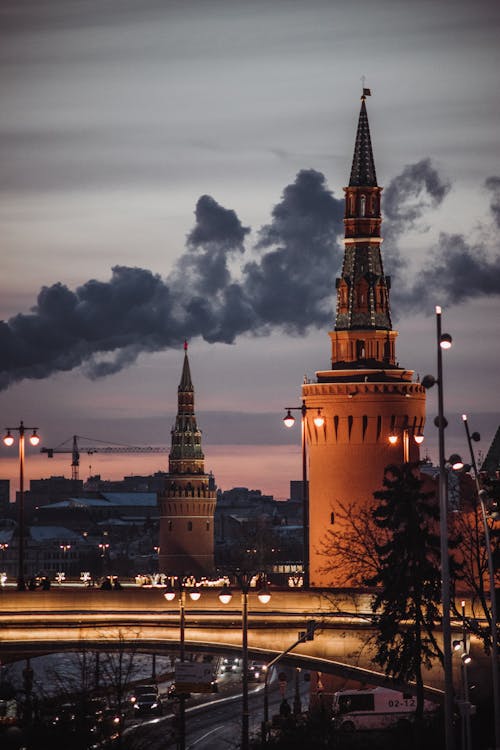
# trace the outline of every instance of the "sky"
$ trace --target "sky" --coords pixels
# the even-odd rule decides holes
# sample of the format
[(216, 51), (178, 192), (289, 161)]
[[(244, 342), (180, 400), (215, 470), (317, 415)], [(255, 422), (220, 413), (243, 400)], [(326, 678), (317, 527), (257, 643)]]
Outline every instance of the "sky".
[[(4, 426), (37, 426), (44, 446), (68, 448), (73, 434), (108, 443), (169, 446), (183, 357), (182, 342), (187, 339), (206, 464), (222, 489), (243, 485), (286, 498), (290, 479), (301, 478), (299, 430), (283, 429), (284, 407), (300, 404), (302, 379), (330, 366), (329, 330), (334, 327), (335, 285), (343, 254), (343, 190), (349, 179), (362, 85), (373, 91), (367, 103), (377, 175), (382, 194), (384, 268), (392, 276), (391, 305), (399, 363), (422, 376), (436, 371), (435, 304), (443, 307), (443, 329), (452, 334), (455, 345), (445, 354), (444, 379), (448, 452), (465, 451), (461, 412), (483, 436), (477, 447), (484, 456), (500, 423), (498, 396), (500, 381), (500, 190), (499, 63), (500, 5), (484, 0), (354, 1), (297, 0), (3, 0), (0, 6), (0, 257), (0, 410)], [(165, 455), (81, 456), (81, 479), (94, 472), (106, 478), (167, 469)], [(29, 452), (26, 478), (70, 473), (70, 455), (47, 456)], [(436, 393), (429, 391), (425, 452), (437, 459)], [(1, 445), (0, 474), (17, 485), (15, 456)]]

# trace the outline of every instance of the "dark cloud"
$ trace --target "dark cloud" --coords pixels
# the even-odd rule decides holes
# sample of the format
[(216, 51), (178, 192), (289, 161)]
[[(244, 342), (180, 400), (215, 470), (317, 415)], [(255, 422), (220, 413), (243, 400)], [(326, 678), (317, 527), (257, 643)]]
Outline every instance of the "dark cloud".
[(496, 227), (500, 229), (500, 177), (496, 176), (491, 176), (485, 182), (485, 187), (492, 192), (492, 196), (490, 205), (490, 209), (495, 221)]
[(190, 294), (197, 293), (204, 295), (212, 295), (224, 289), (231, 283), (231, 279), (228, 262), (232, 254), (243, 254), (245, 249), (244, 241), (251, 229), (242, 225), (235, 212), (219, 205), (211, 196), (205, 195), (198, 200), (195, 211), (196, 221), (194, 228), (187, 237), (187, 248), (177, 264), (177, 276), (179, 285), (183, 283)]
[(426, 260), (425, 267), (418, 274), (413, 285), (402, 288), (398, 294), (398, 304), (400, 312), (421, 311), (431, 312), (436, 304), (450, 306), (481, 296), (500, 295), (500, 255), (490, 258), (483, 244), (470, 245), (463, 236), (441, 233), (438, 244)]
[(401, 173), (393, 178), (383, 193), (383, 211), (384, 261), (385, 271), (391, 275), (398, 276), (406, 265), (398, 246), (398, 241), (405, 232), (415, 227), (420, 220), (427, 214), (429, 210), (437, 208), (442, 202), (450, 190), (450, 184), (440, 176), (430, 159), (424, 159), (414, 164), (406, 165)]
[(332, 312), (335, 293), (335, 278), (340, 268), (342, 257), (340, 238), (343, 232), (344, 200), (335, 198), (327, 188), (324, 175), (312, 169), (299, 171), (294, 183), (286, 187), (281, 200), (272, 210), (272, 222), (260, 229), (257, 249), (267, 250), (260, 259), (245, 266), (245, 289), (263, 323), (281, 325), (291, 332), (299, 332), (311, 325), (318, 326), (332, 322)]
[[(245, 243), (251, 230), (243, 225), (234, 211), (220, 206), (211, 196), (202, 196), (197, 203), (195, 224), (187, 239), (187, 246), (167, 280), (145, 269), (116, 266), (109, 281), (90, 280), (73, 291), (60, 282), (42, 288), (32, 312), (0, 322), (0, 390), (25, 378), (43, 378), (79, 367), (92, 379), (112, 374), (133, 363), (139, 354), (179, 346), (185, 338), (203, 337), (206, 341), (231, 343), (241, 334), (265, 335), (277, 326), (295, 335), (312, 326), (332, 325), (336, 278), (342, 261), (343, 199), (336, 199), (327, 186), (323, 174), (313, 170), (302, 170), (285, 190), (272, 212), (271, 222), (259, 229), (253, 260), (245, 260)], [(469, 245), (463, 236), (442, 233), (435, 249), (411, 283), (397, 280), (396, 312), (432, 309), (435, 303), (452, 305), (477, 296), (500, 294), (500, 257), (492, 257), (483, 244)], [(408, 167), (388, 185), (384, 207), (386, 229), (392, 242), (442, 201), (450, 188), (427, 159)], [(491, 210), (498, 223), (500, 178), (490, 176), (485, 185), (492, 193)], [(401, 262), (394, 249), (391, 260), (401, 267)]]

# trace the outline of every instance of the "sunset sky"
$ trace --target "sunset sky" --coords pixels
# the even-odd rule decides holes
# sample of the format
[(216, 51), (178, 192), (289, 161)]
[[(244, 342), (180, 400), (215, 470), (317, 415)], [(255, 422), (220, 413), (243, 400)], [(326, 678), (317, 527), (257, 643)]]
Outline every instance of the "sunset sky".
[[(287, 498), (289, 481), (300, 477), (300, 434), (282, 427), (283, 407), (299, 405), (302, 379), (329, 367), (329, 332), (334, 324), (335, 284), (342, 257), (342, 188), (349, 179), (362, 83), (373, 91), (367, 105), (382, 205), (385, 273), (392, 275), (391, 303), (399, 363), (423, 376), (436, 370), (434, 305), (443, 306), (443, 327), (453, 335), (454, 347), (445, 354), (445, 400), (449, 452), (465, 450), (461, 413), (483, 434), (479, 449), (485, 453), (500, 422), (500, 250), (499, 3), (482, 0), (377, 0), (273, 0), (3, 0), (0, 6), (0, 234), (2, 245), (0, 313), (0, 408), (4, 426), (38, 426), (44, 446), (56, 447), (76, 434), (107, 442), (169, 446), (186, 337), (206, 460), (223, 490), (241, 484)], [(167, 468), (166, 456), (82, 456), (82, 479), (91, 471), (107, 478)], [(53, 459), (30, 453), (27, 476), (70, 475), (70, 456)], [(436, 393), (429, 392), (425, 449), (436, 460)], [(15, 479), (16, 461), (1, 445), (0, 476)]]

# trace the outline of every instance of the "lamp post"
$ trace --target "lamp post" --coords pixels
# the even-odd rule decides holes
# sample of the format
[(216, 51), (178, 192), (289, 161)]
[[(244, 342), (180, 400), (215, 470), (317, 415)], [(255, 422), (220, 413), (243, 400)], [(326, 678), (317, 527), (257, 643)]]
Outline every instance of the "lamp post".
[(68, 554), (69, 550), (71, 550), (71, 544), (61, 544), (60, 548), (63, 554), (63, 558), (64, 566), (66, 570), (66, 572), (69, 576)]
[[(185, 663), (185, 616), (186, 594), (186, 588), (183, 577), (179, 576), (175, 580), (177, 588), (177, 593), (174, 586), (168, 587), (164, 594), (165, 599), (170, 602), (174, 600), (177, 595), (179, 607), (179, 654), (181, 663)], [(185, 709), (186, 693), (180, 692), (178, 696), (179, 704), (179, 729), (177, 746), (178, 750), (185, 750), (186, 744), (186, 732)], [(191, 600), (196, 601), (200, 598), (201, 594), (197, 588), (189, 587), (189, 596)]]
[(295, 418), (291, 412), (296, 411), (301, 411), (301, 441), (302, 461), (303, 515), (303, 555), (304, 559), (303, 566), (303, 587), (308, 589), (310, 580), (309, 569), (309, 492), (307, 474), (307, 462), (306, 419), (308, 410), (314, 409), (317, 413), (313, 420), (316, 427), (321, 427), (324, 423), (324, 418), (321, 414), (321, 408), (307, 407), (303, 398), (301, 407), (284, 407), (287, 413), (283, 420), (286, 427), (291, 428), (295, 422)]
[(102, 568), (101, 570), (103, 579), (107, 570), (106, 559), (108, 551), (110, 546), (109, 543), (103, 543), (99, 543), (98, 548), (99, 548), (102, 560)]
[(495, 576), (487, 514), (484, 501), (486, 493), (481, 487), (472, 442), (480, 440), (480, 435), (476, 432), (470, 433), (467, 416), (463, 413), (462, 418), (466, 433), (471, 463), (473, 469), (477, 495), (481, 510), (485, 540), (485, 547), (487, 556), (488, 566), (490, 597), (490, 614), (492, 646), (491, 651), (492, 670), (493, 708), (495, 743), (495, 750), (500, 750), (500, 691), (498, 651), (497, 608), (496, 603)]
[(438, 388), (438, 416), (434, 423), (438, 426), (439, 446), (439, 498), (440, 520), (440, 545), (442, 592), (442, 625), (443, 647), (444, 691), (445, 750), (454, 750), (455, 745), (453, 730), (453, 689), (450, 610), (451, 604), (449, 558), (447, 513), (448, 515), (448, 502), (444, 431), (448, 423), (444, 417), (443, 394), (443, 377), (442, 350), (450, 348), (452, 343), (452, 338), (448, 333), (443, 334), (441, 322), (442, 310), (440, 306), (436, 306), (437, 372), (437, 379), (430, 375), (426, 375), (422, 381), (422, 387), (429, 388), (436, 384)]
[(453, 641), (452, 645), (454, 651), (461, 651), (462, 702), (461, 711), (462, 733), (462, 750), (472, 750), (471, 735), (470, 708), (467, 666), (471, 661), (466, 625), (465, 612), (465, 602), (463, 599), (461, 603), (462, 625), (462, 639)]
[(25, 452), (25, 430), (33, 430), (29, 440), (30, 444), (34, 446), (38, 445), (40, 439), (37, 433), (38, 427), (26, 427), (21, 420), (18, 427), (6, 427), (7, 433), (4, 438), (4, 442), (6, 446), (11, 447), (15, 441), (12, 432), (18, 432), (19, 436), (19, 504), (18, 509), (19, 537), (18, 560), (18, 570), (17, 587), (19, 591), (27, 590), (24, 573), (24, 556), (25, 536), (24, 513), (24, 474)]
[[(401, 431), (403, 439), (403, 462), (407, 464), (410, 460), (410, 433), (416, 445), (420, 445), (424, 441), (424, 437), (419, 430), (415, 431), (416, 430), (407, 426), (401, 427)], [(396, 429), (394, 425), (388, 438), (390, 444), (394, 446), (399, 442), (399, 436)]]
[[(241, 750), (249, 750), (249, 718), (248, 695), (248, 600), (250, 581), (252, 576), (248, 573), (244, 573), (236, 575), (241, 591), (242, 631), (242, 723)], [(225, 583), (219, 595), (219, 600), (224, 604), (228, 604), (232, 598), (232, 593)], [(263, 585), (258, 594), (259, 601), (263, 604), (267, 604), (271, 597), (267, 589), (267, 584)]]

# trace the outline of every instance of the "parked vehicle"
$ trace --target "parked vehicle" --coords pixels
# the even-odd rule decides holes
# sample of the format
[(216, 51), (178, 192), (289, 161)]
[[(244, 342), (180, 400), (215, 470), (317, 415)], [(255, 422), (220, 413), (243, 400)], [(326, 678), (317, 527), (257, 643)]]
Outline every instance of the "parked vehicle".
[[(387, 729), (407, 724), (414, 721), (417, 701), (415, 695), (403, 693), (380, 687), (375, 688), (354, 690), (344, 690), (334, 693), (332, 707), (332, 720), (335, 728), (342, 731), (351, 732), (358, 730), (376, 730)], [(424, 704), (424, 711), (428, 716), (438, 708), (435, 703), (426, 700)]]

